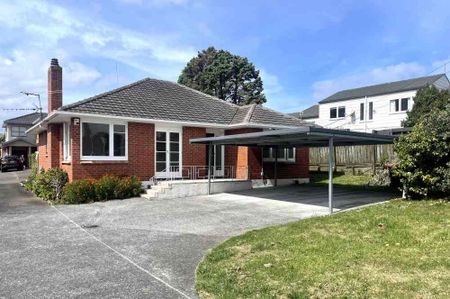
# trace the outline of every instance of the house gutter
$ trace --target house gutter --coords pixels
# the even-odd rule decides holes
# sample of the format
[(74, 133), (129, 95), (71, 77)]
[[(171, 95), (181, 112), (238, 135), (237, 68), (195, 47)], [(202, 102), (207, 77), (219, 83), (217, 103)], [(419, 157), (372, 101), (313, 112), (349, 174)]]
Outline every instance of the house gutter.
[(124, 120), (132, 122), (149, 123), (168, 123), (187, 126), (200, 127), (216, 128), (227, 129), (250, 128), (276, 128), (280, 129), (293, 128), (297, 127), (295, 126), (272, 125), (268, 124), (248, 123), (244, 122), (236, 124), (230, 125), (224, 124), (220, 124), (197, 122), (183, 122), (170, 120), (156, 119), (152, 119), (129, 117), (108, 115), (92, 114), (87, 113), (71, 112), (56, 110), (51, 113), (45, 118), (27, 130), (26, 133), (28, 133), (44, 128), (46, 124), (50, 123), (50, 121), (59, 115), (65, 116), (80, 117), (102, 118), (113, 119), (117, 119)]

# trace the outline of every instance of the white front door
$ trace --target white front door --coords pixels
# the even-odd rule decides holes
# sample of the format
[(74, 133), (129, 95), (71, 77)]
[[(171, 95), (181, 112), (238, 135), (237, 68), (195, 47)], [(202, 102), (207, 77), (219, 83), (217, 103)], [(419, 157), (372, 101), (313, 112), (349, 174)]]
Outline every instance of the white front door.
[(181, 177), (182, 166), (181, 163), (181, 131), (177, 130), (162, 130), (157, 128), (155, 134), (155, 163), (156, 177), (161, 178), (174, 178)]
[[(214, 145), (212, 151), (212, 161), (211, 165), (213, 170), (212, 175), (215, 177), (223, 177), (225, 173), (224, 168), (224, 155), (225, 151), (223, 145)], [(220, 134), (208, 133), (205, 135), (208, 137), (222, 136), (224, 134)], [(206, 165), (208, 165), (208, 156), (207, 158)], [(207, 156), (208, 154), (208, 147), (207, 149)]]

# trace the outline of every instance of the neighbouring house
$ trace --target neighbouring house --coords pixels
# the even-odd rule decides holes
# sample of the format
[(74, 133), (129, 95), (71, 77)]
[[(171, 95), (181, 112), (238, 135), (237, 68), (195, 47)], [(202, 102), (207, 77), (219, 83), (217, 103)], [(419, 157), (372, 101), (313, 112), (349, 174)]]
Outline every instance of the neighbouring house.
[[(344, 129), (369, 133), (374, 132), (393, 134), (399, 134), (405, 130), (402, 126), (402, 122), (407, 116), (406, 112), (411, 110), (414, 103), (414, 97), (418, 89), (433, 85), (441, 89), (450, 89), (450, 81), (444, 73), (435, 75), (381, 84), (340, 91), (320, 101), (318, 105), (313, 106), (300, 113), (291, 114), (306, 121), (311, 121), (316, 124), (323, 127), (337, 129)], [(304, 115), (308, 117), (301, 117)]]
[(11, 155), (24, 156), (26, 165), (28, 165), (29, 156), (37, 150), (36, 137), (35, 133), (26, 133), (26, 131), (47, 115), (36, 112), (5, 120), (2, 127), (5, 129), (5, 141), (1, 145), (1, 152), (2, 156)]
[(305, 121), (306, 122), (315, 123), (318, 121), (319, 117), (319, 106), (320, 105), (316, 104), (300, 112), (290, 113), (289, 115), (300, 119)]
[[(182, 178), (188, 180), (205, 179), (208, 172), (207, 154), (209, 150), (207, 146), (190, 144), (189, 140), (193, 138), (233, 134), (302, 126), (307, 123), (293, 117), (255, 104), (243, 106), (234, 105), (177, 83), (149, 78), (115, 89), (72, 104), (63, 105), (62, 78), (62, 69), (56, 59), (52, 59), (48, 72), (48, 115), (28, 131), (38, 135), (39, 166), (45, 169), (59, 167), (67, 171), (70, 180), (99, 177), (106, 174), (123, 175), (136, 175), (145, 183), (153, 178)], [(232, 178), (253, 181), (257, 184), (270, 184), (274, 171), (275, 149), (268, 148), (225, 146), (213, 147), (212, 174), (215, 178)], [(308, 181), (308, 148), (278, 148), (278, 184)]]

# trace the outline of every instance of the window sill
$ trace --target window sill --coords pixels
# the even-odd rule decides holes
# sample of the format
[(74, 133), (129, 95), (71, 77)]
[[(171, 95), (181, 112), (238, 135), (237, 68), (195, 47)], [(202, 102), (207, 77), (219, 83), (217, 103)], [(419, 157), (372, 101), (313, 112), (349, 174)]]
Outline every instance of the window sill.
[(128, 162), (128, 160), (82, 160), (81, 159), (80, 164), (127, 164)]
[(62, 161), (62, 165), (71, 165), (71, 160), (66, 160), (68, 161)]
[[(276, 161), (279, 163), (286, 164), (294, 164), (297, 162), (295, 161), (291, 161), (281, 160)], [(264, 163), (275, 163), (275, 160), (263, 160)]]
[(400, 114), (405, 114), (409, 111), (398, 111), (396, 112), (392, 112), (388, 113), (391, 115)]

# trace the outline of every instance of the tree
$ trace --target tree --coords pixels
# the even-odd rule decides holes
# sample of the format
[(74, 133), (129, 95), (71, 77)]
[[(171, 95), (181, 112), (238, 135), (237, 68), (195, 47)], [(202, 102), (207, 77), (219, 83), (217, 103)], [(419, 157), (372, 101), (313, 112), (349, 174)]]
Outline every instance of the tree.
[(411, 111), (407, 113), (407, 117), (403, 124), (404, 127), (413, 127), (420, 119), (422, 117), (434, 110), (441, 110), (445, 109), (446, 105), (450, 103), (450, 92), (447, 90), (441, 90), (433, 86), (428, 86), (418, 90), (416, 95), (414, 99), (414, 105)]
[(394, 147), (400, 161), (394, 168), (394, 173), (398, 176), (404, 184), (409, 195), (413, 197), (443, 197), (450, 196), (450, 103), (443, 109), (435, 109), (421, 117), (413, 127), (411, 133), (400, 136), (395, 142)]
[(5, 134), (1, 133), (0, 134), (0, 144), (4, 142), (5, 140)]
[(255, 67), (247, 58), (231, 54), (230, 52), (222, 50), (216, 50), (213, 46), (199, 52), (197, 56), (191, 59), (181, 73), (178, 80), (179, 83), (219, 98), (232, 103), (240, 105), (254, 103), (263, 103), (267, 101), (263, 92), (263, 83), (258, 70)]

